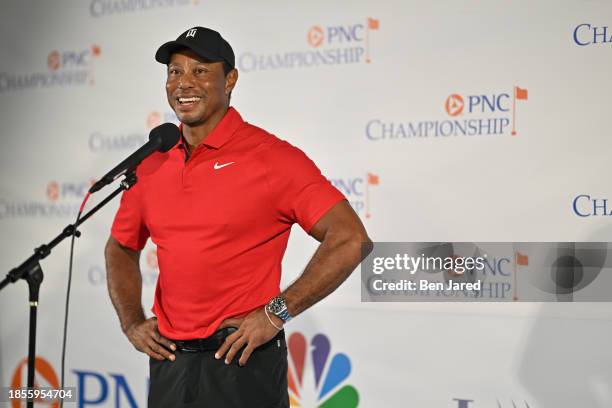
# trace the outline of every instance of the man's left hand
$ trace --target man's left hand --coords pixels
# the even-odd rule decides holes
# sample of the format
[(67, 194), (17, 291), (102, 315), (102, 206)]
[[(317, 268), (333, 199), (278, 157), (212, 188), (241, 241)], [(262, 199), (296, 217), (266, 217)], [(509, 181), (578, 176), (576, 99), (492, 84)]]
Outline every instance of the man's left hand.
[[(225, 354), (225, 363), (230, 364), (240, 349), (245, 347), (241, 354), (239, 361), (240, 366), (244, 366), (255, 348), (271, 340), (279, 332), (268, 320), (268, 319), (262, 306), (241, 318), (229, 318), (223, 321), (219, 327), (219, 329), (227, 327), (236, 327), (237, 331), (226, 337), (225, 341), (215, 354), (215, 359), (221, 359)], [(276, 315), (270, 315), (270, 318), (281, 328), (282, 322)]]

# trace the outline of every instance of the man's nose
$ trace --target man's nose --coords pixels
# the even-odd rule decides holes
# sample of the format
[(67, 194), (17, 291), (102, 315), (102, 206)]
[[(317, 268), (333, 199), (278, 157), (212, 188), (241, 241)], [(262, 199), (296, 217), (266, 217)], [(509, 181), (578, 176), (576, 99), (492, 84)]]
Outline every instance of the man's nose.
[(193, 87), (193, 77), (190, 73), (186, 73), (182, 75), (181, 76), (179, 80), (178, 86), (180, 89), (191, 88)]

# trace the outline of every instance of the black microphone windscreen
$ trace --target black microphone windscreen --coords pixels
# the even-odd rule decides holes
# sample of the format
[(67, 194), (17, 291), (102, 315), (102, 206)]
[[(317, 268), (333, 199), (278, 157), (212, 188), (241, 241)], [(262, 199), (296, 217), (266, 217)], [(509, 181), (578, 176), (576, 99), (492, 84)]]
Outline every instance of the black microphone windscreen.
[(165, 123), (158, 126), (151, 130), (149, 137), (149, 141), (153, 142), (155, 145), (159, 146), (158, 151), (162, 152), (166, 152), (172, 148), (179, 141), (180, 137), (180, 130), (175, 124), (171, 123)]

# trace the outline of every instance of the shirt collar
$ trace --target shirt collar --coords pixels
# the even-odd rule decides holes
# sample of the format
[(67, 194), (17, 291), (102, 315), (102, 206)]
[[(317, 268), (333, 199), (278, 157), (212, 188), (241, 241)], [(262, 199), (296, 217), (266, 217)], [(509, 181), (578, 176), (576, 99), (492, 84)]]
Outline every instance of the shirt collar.
[[(226, 113), (210, 134), (203, 140), (202, 144), (217, 149), (226, 143), (244, 122), (241, 116), (235, 108), (229, 107)], [(183, 123), (180, 123), (179, 127), (181, 135), (179, 142), (176, 146), (176, 148), (184, 148), (186, 142), (183, 136)]]

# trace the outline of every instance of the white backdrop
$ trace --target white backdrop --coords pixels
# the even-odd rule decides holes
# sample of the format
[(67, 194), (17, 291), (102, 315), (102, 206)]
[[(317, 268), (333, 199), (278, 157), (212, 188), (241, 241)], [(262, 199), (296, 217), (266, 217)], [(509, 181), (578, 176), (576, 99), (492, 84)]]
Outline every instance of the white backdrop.
[[(605, 0), (478, 1), (284, 2), (280, 1), (130, 0), (42, 1), (4, 1), (0, 21), (0, 109), (2, 132), (0, 187), (1, 267), (3, 275), (31, 254), (32, 248), (53, 238), (72, 218), (92, 178), (99, 177), (145, 141), (151, 126), (175, 119), (164, 98), (165, 69), (152, 58), (159, 45), (198, 24), (219, 30), (235, 49), (240, 77), (231, 102), (247, 120), (302, 148), (349, 198), (375, 241), (609, 241), (612, 229), (603, 200), (612, 196), (608, 175), (612, 48), (612, 3)], [(339, 290), (288, 325), (288, 334), (305, 337), (307, 354), (302, 383), (291, 391), (296, 407), (354, 407), (352, 399), (332, 402), (346, 385), (361, 407), (485, 408), (492, 407), (612, 407), (612, 308), (609, 303), (542, 304), (528, 303), (490, 304), (361, 304), (359, 273), (355, 273)], [(118, 201), (114, 201), (81, 228), (83, 235), (77, 242), (69, 332), (66, 383), (79, 387), (82, 406), (146, 406), (148, 359), (135, 351), (122, 334), (106, 291), (103, 248)], [(41, 292), (37, 354), (52, 366), (40, 369), (40, 382), (54, 385), (53, 372), (58, 376), (69, 242), (65, 241), (42, 263), (46, 275)], [(0, 292), (0, 385), (25, 384), (25, 371), (17, 368), (27, 353), (27, 285), (20, 281)], [(283, 286), (297, 277), (315, 249), (315, 242), (296, 226), (284, 260)], [(320, 333), (332, 344), (321, 382), (315, 383), (310, 341)], [(149, 244), (142, 258), (144, 307), (150, 308), (157, 272), (153, 247)], [(331, 362), (337, 353), (345, 355), (351, 370)], [(572, 202), (580, 194), (591, 197), (581, 201), (578, 216)], [(319, 399), (324, 381), (335, 386)], [(514, 116), (516, 135), (511, 134)]]

